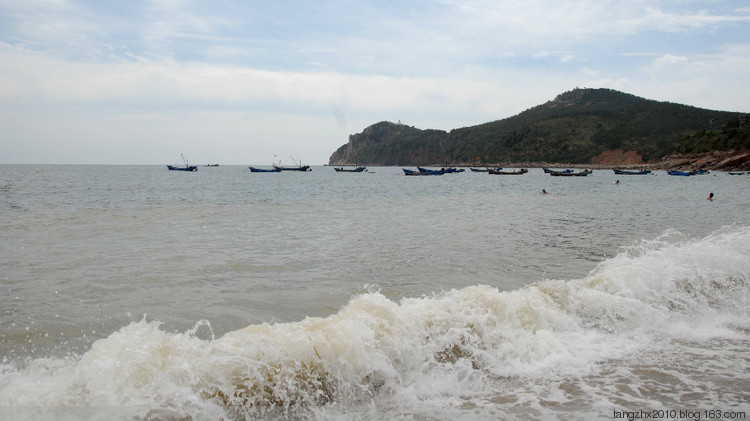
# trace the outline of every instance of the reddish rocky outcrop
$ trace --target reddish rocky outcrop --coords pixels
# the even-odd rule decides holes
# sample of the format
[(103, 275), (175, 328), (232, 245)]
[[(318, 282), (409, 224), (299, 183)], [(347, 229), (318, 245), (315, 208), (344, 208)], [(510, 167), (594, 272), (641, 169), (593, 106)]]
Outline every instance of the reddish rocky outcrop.
[(676, 154), (668, 156), (656, 163), (648, 165), (655, 169), (673, 169), (696, 170), (702, 169), (732, 171), (750, 171), (750, 151), (716, 151), (712, 152), (699, 154)]
[(609, 150), (602, 153), (591, 160), (592, 164), (607, 166), (624, 166), (639, 165), (643, 163), (643, 157), (635, 151)]

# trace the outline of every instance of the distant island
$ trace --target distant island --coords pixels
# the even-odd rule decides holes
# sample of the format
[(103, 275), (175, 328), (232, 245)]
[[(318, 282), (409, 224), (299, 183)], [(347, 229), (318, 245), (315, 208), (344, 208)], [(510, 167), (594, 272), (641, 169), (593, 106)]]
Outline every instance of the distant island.
[(571, 165), (606, 168), (617, 167), (647, 167), (655, 169), (692, 168), (735, 170), (750, 170), (750, 114), (745, 113), (710, 110), (679, 104), (651, 100), (610, 89), (577, 89), (559, 95), (546, 103), (529, 109), (515, 116), (479, 125), (446, 131), (430, 129), (424, 130), (398, 123), (380, 122), (365, 128), (363, 132), (349, 136), (349, 141), (330, 156), (329, 165), (350, 165), (355, 164), (405, 166), (428, 165), (529, 167)]

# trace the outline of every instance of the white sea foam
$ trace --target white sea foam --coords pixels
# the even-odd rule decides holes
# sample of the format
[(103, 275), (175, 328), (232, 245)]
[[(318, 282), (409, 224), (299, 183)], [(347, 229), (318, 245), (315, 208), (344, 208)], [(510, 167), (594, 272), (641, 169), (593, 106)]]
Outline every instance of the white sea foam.
[[(750, 227), (735, 226), (722, 229), (700, 240), (689, 240), (675, 231), (621, 250), (581, 280), (544, 280), (511, 292), (480, 285), (394, 302), (375, 290), (355, 297), (335, 315), (289, 323), (251, 325), (216, 338), (205, 320), (186, 333), (170, 333), (145, 317), (98, 341), (82, 356), (2, 364), (0, 374), (0, 404), (3, 417), (28, 414), (64, 418), (112, 419), (114, 413), (124, 418), (179, 419), (190, 414), (194, 419), (275, 417), (344, 419), (349, 418), (413, 418), (423, 414), (465, 419), (516, 418), (553, 418), (572, 411), (592, 413), (594, 418), (607, 418), (618, 405), (639, 405), (644, 409), (660, 401), (657, 394), (678, 405), (692, 395), (694, 406), (742, 404), (748, 393), (713, 395), (704, 391), (708, 381), (720, 388), (722, 382), (748, 384), (748, 360), (742, 356), (750, 335)], [(694, 360), (714, 360), (708, 374)]]

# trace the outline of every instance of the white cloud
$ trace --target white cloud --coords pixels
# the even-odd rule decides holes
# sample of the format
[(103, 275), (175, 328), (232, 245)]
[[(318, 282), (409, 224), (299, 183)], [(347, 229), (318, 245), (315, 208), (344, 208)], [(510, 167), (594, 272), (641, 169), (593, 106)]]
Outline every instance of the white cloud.
[(677, 13), (671, 12), (666, 12), (662, 10), (649, 7), (646, 10), (646, 14), (641, 22), (643, 27), (658, 27), (663, 30), (670, 31), (682, 31), (698, 29), (709, 29), (718, 25), (726, 24), (750, 22), (750, 13), (740, 11), (739, 15), (718, 14), (710, 12), (704, 9), (693, 11)]
[(587, 67), (583, 69), (583, 73), (587, 76), (591, 77), (595, 77), (599, 76), (600, 72), (600, 71), (593, 69)]
[[(450, 129), (509, 117), (577, 86), (614, 88), (646, 97), (712, 108), (750, 110), (750, 93), (745, 82), (750, 48), (738, 25), (746, 25), (750, 12), (744, 3), (722, 0), (700, 5), (675, 1), (543, 1), (519, 2), (480, 0), (403, 3), (396, 8), (365, 0), (324, 6), (313, 2), (248, 4), (234, 1), (206, 4), (180, 1), (120, 2), (83, 3), (73, 0), (0, 1), (0, 84), (0, 117), (6, 122), (0, 157), (16, 156), (9, 145), (29, 146), (25, 159), (37, 159), (33, 145), (49, 143), (49, 136), (67, 144), (54, 156), (83, 158), (87, 153), (95, 163), (112, 156), (129, 156), (134, 139), (157, 137), (167, 153), (189, 139), (201, 148), (212, 131), (223, 137), (198, 155), (213, 149), (235, 159), (243, 150), (274, 142), (289, 143), (321, 163), (352, 134), (379, 120), (401, 120), (421, 128)], [(108, 148), (123, 154), (93, 154), (105, 149), (97, 133), (112, 132)], [(41, 120), (56, 130), (30, 129)]]
[(671, 66), (683, 64), (687, 62), (688, 58), (684, 56), (679, 56), (668, 54), (657, 58), (654, 60), (652, 66), (656, 67)]
[[(157, 62), (80, 63), (66, 61), (5, 46), (0, 52), (0, 58), (3, 62), (16, 64), (11, 68), (0, 68), (0, 99), (18, 104), (34, 105), (40, 103), (57, 106), (135, 108), (175, 107), (186, 109), (224, 108), (255, 109), (270, 101), (293, 107), (316, 107), (334, 104), (358, 111), (381, 111), (417, 108), (427, 111), (453, 109), (466, 101), (475, 102), (486, 95), (488, 83), (468, 80), (395, 77), (376, 75), (352, 75), (329, 72), (295, 72), (258, 70), (250, 68), (196, 63), (181, 64), (173, 61)], [(47, 69), (55, 69), (50, 74)]]
[(699, 55), (689, 58), (673, 55), (668, 55), (655, 59), (651, 65), (641, 69), (643, 76), (641, 89), (655, 99), (688, 104), (704, 108), (746, 112), (750, 112), (750, 85), (746, 83), (746, 73), (750, 66), (750, 44), (728, 45), (714, 54)]

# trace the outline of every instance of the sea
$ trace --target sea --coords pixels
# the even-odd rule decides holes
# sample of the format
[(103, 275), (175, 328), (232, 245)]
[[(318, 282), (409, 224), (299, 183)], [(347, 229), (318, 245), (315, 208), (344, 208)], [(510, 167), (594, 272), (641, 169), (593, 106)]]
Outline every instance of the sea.
[(408, 178), (399, 167), (370, 167), (363, 173), (335, 172), (331, 166), (314, 166), (310, 172), (251, 173), (247, 166), (200, 167), (196, 172), (169, 171), (165, 166), (0, 165), (0, 420), (483, 420), (748, 419), (750, 415), (750, 176), (718, 172), (681, 178), (656, 170), (650, 175), (618, 175), (598, 168), (588, 177), (551, 177), (538, 167), (516, 176), (472, 172)]

